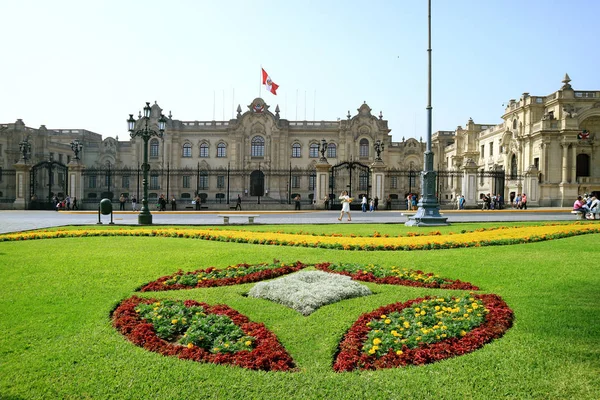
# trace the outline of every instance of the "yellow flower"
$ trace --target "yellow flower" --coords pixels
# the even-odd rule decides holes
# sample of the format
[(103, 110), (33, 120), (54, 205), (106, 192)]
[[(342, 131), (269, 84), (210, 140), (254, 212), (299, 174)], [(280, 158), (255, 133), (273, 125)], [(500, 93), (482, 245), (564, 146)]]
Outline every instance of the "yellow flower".
[(381, 319), (385, 319), (388, 317), (385, 315), (381, 315), (380, 317)]
[(193, 342), (192, 344), (191, 342), (187, 344), (187, 348), (190, 349), (194, 347)]
[(410, 327), (410, 323), (407, 321), (406, 320), (403, 324), (403, 325), (405, 328), (409, 328)]
[(385, 321), (385, 324), (390, 324), (391, 322), (391, 320), (389, 319), (385, 319), (384, 323)]
[(396, 353), (397, 355), (401, 355), (404, 353), (400, 350), (397, 350)]
[(370, 354), (374, 354), (376, 350), (373, 348), (372, 348), (367, 352)]
[(466, 335), (466, 331), (462, 330), (460, 333), (461, 336), (465, 336)]
[(396, 337), (399, 336), (398, 332), (395, 330), (393, 330), (389, 333), (392, 333), (390, 334)]
[(177, 324), (178, 320), (176, 319), (174, 319), (170, 322), (173, 324)]
[(426, 315), (426, 311), (424, 310), (423, 309), (420, 313), (420, 315), (423, 315), (421, 316)]
[(373, 341), (373, 344), (376, 345), (380, 344), (381, 343), (381, 339), (377, 338), (376, 337)]
[(252, 343), (250, 340), (247, 340), (247, 342), (246, 340), (244, 344), (247, 346), (250, 346)]

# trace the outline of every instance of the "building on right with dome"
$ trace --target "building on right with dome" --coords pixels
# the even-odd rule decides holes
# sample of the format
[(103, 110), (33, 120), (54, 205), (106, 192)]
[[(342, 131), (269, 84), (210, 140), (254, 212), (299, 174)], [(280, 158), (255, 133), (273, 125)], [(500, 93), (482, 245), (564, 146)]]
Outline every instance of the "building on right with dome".
[(554, 93), (542, 96), (523, 93), (518, 100), (511, 99), (506, 106), (502, 124), (477, 124), (470, 118), (464, 127), (460, 126), (454, 131), (441, 131), (433, 133), (432, 140), (435, 167), (438, 171), (438, 195), (442, 204), (452, 202), (464, 194), (467, 207), (480, 204), (482, 198), (487, 194), (502, 195), (506, 206), (520, 194), (526, 194), (528, 206), (571, 206), (577, 195), (600, 190), (600, 150), (598, 141), (600, 130), (600, 90), (578, 90), (571, 87), (569, 75), (565, 74), (562, 87)]

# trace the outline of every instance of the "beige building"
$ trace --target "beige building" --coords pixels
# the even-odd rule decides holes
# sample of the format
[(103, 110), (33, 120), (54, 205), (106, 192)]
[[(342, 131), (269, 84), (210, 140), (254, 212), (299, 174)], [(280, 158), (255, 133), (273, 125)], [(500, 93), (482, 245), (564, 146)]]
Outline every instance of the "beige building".
[(506, 106), (502, 124), (475, 124), (471, 118), (464, 127), (460, 126), (454, 131), (436, 132), (433, 140), (436, 165), (442, 175), (439, 192), (442, 201), (450, 201), (460, 194), (464, 194), (468, 205), (478, 201), (484, 193), (502, 194), (507, 202), (518, 193), (525, 193), (528, 197), (528, 204), (535, 206), (571, 206), (578, 195), (600, 189), (600, 151), (597, 140), (600, 129), (600, 91), (576, 90), (571, 87), (569, 76), (565, 75), (562, 87), (555, 92), (544, 96), (535, 96), (524, 92), (519, 100), (511, 99)]
[[(149, 203), (154, 204), (159, 196), (176, 199), (178, 209), (193, 207), (190, 202), (199, 195), (203, 208), (225, 209), (234, 205), (239, 194), (247, 208), (292, 208), (296, 196), (300, 195), (302, 207), (322, 208), (326, 197), (336, 200), (342, 190), (349, 190), (352, 197), (369, 196), (382, 200), (391, 197), (393, 209), (404, 208), (407, 193), (419, 193), (425, 143), (411, 138), (393, 143), (388, 124), (381, 112), (375, 116), (366, 102), (344, 119), (331, 121), (292, 121), (281, 118), (278, 105), (274, 108), (257, 97), (244, 110), (238, 105), (236, 118), (226, 121), (182, 121), (174, 118), (169, 111), (164, 137), (149, 139)], [(475, 124), (472, 119), (455, 130), (435, 132), (432, 142), (439, 200), (443, 207), (451, 207), (461, 193), (466, 197), (466, 207), (476, 207), (483, 193), (502, 194), (508, 203), (512, 194), (527, 193), (530, 206), (570, 206), (578, 194), (600, 189), (600, 154), (594, 139), (600, 130), (600, 91), (573, 90), (566, 75), (562, 87), (550, 95), (533, 97), (527, 93), (508, 103), (501, 124)], [(14, 123), (0, 124), (0, 208), (50, 208), (50, 198), (77, 197), (81, 208), (96, 209), (100, 199), (108, 197), (117, 202), (121, 194), (142, 200), (143, 141), (138, 137), (131, 139), (105, 138), (84, 129), (28, 128), (21, 119)], [(156, 102), (151, 108), (150, 124), (156, 124), (163, 111)], [(83, 145), (76, 159), (72, 144), (76, 141)]]

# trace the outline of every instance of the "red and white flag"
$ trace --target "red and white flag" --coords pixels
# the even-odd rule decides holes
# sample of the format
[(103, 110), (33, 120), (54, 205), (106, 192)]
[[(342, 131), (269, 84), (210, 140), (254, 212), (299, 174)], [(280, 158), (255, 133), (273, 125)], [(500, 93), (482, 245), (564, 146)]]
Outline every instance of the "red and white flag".
[(278, 89), (279, 85), (275, 84), (265, 70), (261, 68), (262, 70), (262, 82), (265, 86), (268, 91), (275, 95), (277, 95), (276, 90)]

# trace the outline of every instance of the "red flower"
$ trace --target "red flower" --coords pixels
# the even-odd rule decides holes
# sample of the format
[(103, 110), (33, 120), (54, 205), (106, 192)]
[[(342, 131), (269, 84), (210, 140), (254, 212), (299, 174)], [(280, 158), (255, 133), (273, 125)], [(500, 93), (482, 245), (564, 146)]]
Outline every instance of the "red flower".
[(142, 320), (135, 310), (136, 306), (141, 303), (152, 304), (156, 299), (144, 299), (134, 296), (123, 301), (112, 314), (113, 326), (133, 343), (150, 351), (154, 351), (166, 356), (176, 356), (183, 359), (220, 364), (229, 364), (255, 370), (276, 371), (289, 371), (295, 368), (293, 360), (280, 343), (275, 335), (262, 324), (249, 321), (248, 317), (225, 305), (210, 305), (192, 300), (187, 300), (183, 303), (186, 307), (195, 306), (202, 306), (207, 314), (215, 314), (226, 315), (248, 335), (255, 337), (254, 348), (250, 351), (241, 351), (234, 353), (220, 353), (214, 354), (198, 347), (189, 348), (178, 344), (167, 342), (156, 335), (153, 325)]

